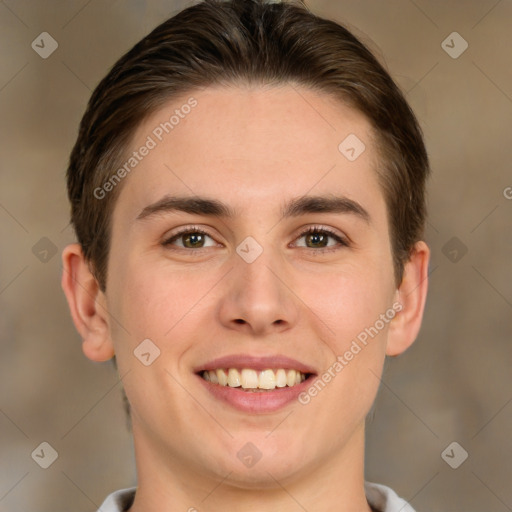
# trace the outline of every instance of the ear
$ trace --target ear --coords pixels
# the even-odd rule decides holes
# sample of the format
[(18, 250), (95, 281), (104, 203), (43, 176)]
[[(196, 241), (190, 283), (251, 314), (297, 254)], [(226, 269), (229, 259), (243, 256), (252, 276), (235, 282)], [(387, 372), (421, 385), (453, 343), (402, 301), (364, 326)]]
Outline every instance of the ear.
[(430, 251), (425, 242), (420, 241), (415, 244), (410, 258), (405, 265), (402, 281), (396, 293), (396, 300), (401, 304), (402, 308), (391, 321), (388, 336), (386, 355), (391, 356), (399, 355), (412, 345), (418, 334), (421, 326), (426, 300), (428, 285), (428, 267)]
[(106, 306), (106, 299), (90, 269), (79, 244), (71, 244), (66, 247), (62, 254), (63, 271), (61, 284), (69, 305), (73, 321), (83, 341), (82, 350), (87, 357), (94, 361), (105, 361), (112, 358), (115, 354), (110, 335), (110, 330), (108, 321), (109, 315)]

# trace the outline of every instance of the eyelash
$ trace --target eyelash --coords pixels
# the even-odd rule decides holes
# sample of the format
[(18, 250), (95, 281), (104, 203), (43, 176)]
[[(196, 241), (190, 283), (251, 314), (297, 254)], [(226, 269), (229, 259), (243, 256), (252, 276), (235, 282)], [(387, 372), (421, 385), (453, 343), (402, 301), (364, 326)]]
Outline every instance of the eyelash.
[[(349, 247), (350, 245), (349, 241), (328, 228), (317, 226), (311, 226), (300, 233), (296, 239), (297, 240), (311, 233), (318, 233), (327, 235), (335, 239), (339, 244), (338, 246), (332, 247), (319, 248), (319, 249), (304, 247), (303, 248), (312, 250), (316, 253), (329, 253), (338, 250), (343, 247)], [(192, 226), (183, 229), (176, 233), (162, 243), (163, 247), (171, 246), (174, 241), (186, 234), (200, 234), (208, 236), (213, 239), (213, 237), (206, 231), (196, 226)], [(185, 251), (191, 253), (196, 253), (208, 248), (208, 247), (194, 249), (192, 248), (181, 247), (173, 250)]]

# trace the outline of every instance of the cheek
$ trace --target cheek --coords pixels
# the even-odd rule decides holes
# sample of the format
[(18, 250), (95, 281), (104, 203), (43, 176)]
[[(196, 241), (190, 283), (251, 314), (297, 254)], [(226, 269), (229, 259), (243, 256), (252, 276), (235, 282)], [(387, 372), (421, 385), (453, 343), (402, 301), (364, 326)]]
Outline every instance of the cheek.
[[(323, 411), (327, 408), (332, 421), (328, 428), (332, 429), (333, 437), (340, 424), (346, 425), (349, 423), (354, 427), (365, 418), (374, 400), (379, 386), (385, 355), (388, 330), (396, 312), (393, 306), (392, 279), (385, 273), (368, 269), (365, 273), (334, 275), (322, 280), (323, 288), (316, 293), (316, 315), (329, 326), (329, 337), (325, 338), (331, 351), (317, 381), (301, 395), (299, 402), (308, 407), (312, 416), (322, 417)], [(306, 280), (305, 285), (311, 288)]]
[(156, 261), (145, 261), (141, 258), (134, 258), (123, 261), (123, 268), (119, 268), (112, 280), (111, 295), (116, 300), (108, 307), (116, 320), (111, 323), (113, 340), (116, 347), (116, 352), (131, 351), (144, 339), (149, 338), (162, 350), (173, 352), (175, 357), (187, 349), (186, 342), (190, 341), (198, 327), (198, 316), (208, 300), (205, 294), (214, 287), (218, 277), (213, 271), (207, 273), (194, 271), (191, 266), (189, 270), (169, 271), (169, 264), (166, 260)]
[(322, 277), (306, 278), (303, 282), (304, 293), (308, 290), (311, 305), (320, 318), (329, 327), (329, 331), (334, 339), (333, 347), (338, 353), (346, 347), (355, 338), (366, 329), (377, 324), (378, 330), (385, 334), (389, 321), (382, 325), (381, 316), (388, 312), (388, 316), (392, 316), (393, 292), (392, 280), (387, 273), (381, 272), (376, 265), (373, 271), (369, 266), (360, 269), (342, 273), (332, 273)]
[[(172, 404), (171, 409), (177, 410), (179, 405), (181, 412), (188, 406), (184, 396), (180, 395), (181, 387), (175, 385), (168, 372), (173, 374), (183, 355), (190, 347), (197, 325), (194, 319), (194, 306), (201, 298), (201, 289), (193, 284), (194, 279), (181, 273), (166, 274), (160, 267), (137, 261), (123, 261), (123, 269), (118, 268), (117, 275), (112, 280), (111, 295), (116, 298), (109, 307), (112, 317), (116, 319), (111, 322), (111, 334), (115, 349), (119, 373), (126, 376), (123, 383), (134, 412), (141, 418), (152, 418), (164, 402)], [(145, 365), (144, 356), (149, 353), (146, 360), (149, 364)]]

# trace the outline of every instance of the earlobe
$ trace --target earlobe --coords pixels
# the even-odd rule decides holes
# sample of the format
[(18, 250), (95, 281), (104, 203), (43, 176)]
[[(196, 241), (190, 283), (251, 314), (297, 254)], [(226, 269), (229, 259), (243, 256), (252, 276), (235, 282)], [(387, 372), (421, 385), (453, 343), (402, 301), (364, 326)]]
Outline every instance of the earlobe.
[(391, 356), (399, 355), (412, 345), (418, 335), (421, 325), (425, 306), (428, 287), (428, 267), (430, 251), (425, 242), (419, 241), (415, 245), (410, 258), (405, 264), (402, 281), (397, 291), (397, 297), (402, 307), (390, 324), (386, 355)]
[(105, 297), (90, 269), (79, 244), (71, 244), (66, 247), (62, 254), (63, 271), (61, 284), (69, 305), (73, 321), (83, 341), (82, 349), (85, 355), (93, 361), (106, 361), (114, 356), (114, 350), (110, 335), (110, 330), (108, 321), (109, 317), (105, 302)]

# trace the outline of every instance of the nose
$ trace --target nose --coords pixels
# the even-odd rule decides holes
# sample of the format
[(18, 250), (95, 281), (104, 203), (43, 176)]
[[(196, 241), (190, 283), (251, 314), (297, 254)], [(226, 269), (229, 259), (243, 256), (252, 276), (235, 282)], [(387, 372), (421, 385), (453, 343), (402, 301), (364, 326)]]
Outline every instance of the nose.
[(278, 258), (272, 255), (271, 250), (265, 250), (253, 263), (248, 263), (238, 256), (234, 254), (234, 268), (230, 273), (222, 295), (219, 313), (221, 322), (225, 327), (256, 336), (263, 336), (267, 334), (284, 331), (291, 328), (297, 321), (298, 315), (299, 301), (292, 291), (290, 284), (291, 278), (284, 268), (284, 264), (278, 264)]

